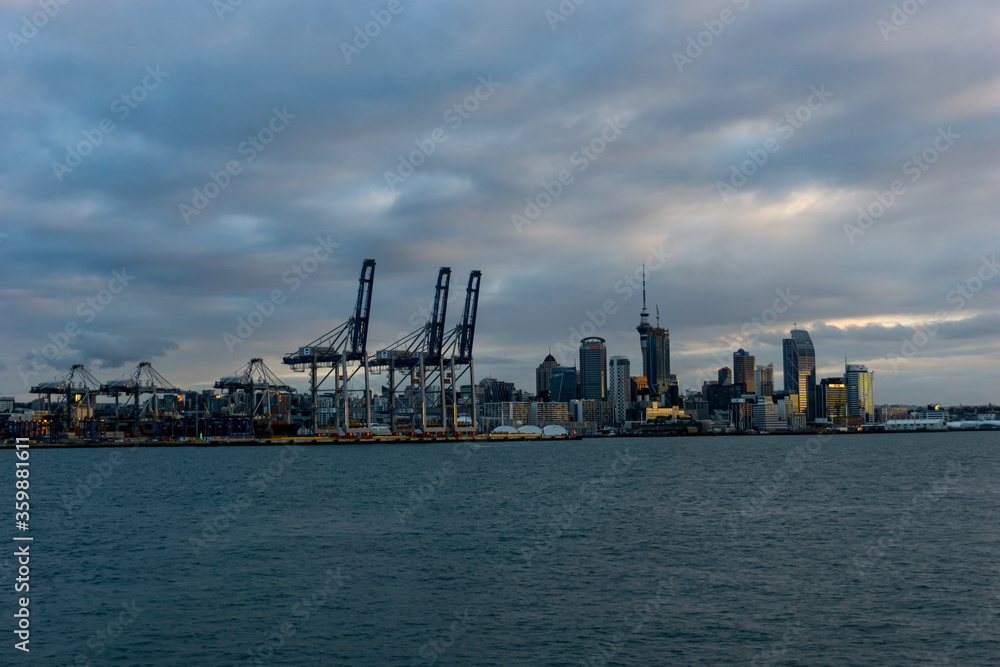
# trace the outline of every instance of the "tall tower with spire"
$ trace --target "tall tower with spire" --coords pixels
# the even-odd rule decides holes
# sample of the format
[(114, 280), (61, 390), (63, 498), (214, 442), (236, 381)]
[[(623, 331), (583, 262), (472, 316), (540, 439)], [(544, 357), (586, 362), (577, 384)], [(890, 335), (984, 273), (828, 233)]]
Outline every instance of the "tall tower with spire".
[(640, 314), (640, 323), (636, 328), (640, 338), (640, 346), (642, 361), (642, 374), (646, 377), (650, 387), (654, 387), (655, 379), (648, 374), (650, 370), (648, 341), (649, 333), (653, 328), (649, 322), (649, 315), (646, 303), (646, 288), (644, 264), (642, 270), (642, 308)]
[(643, 266), (643, 304), (640, 316), (640, 324), (636, 327), (640, 337), (640, 346), (642, 354), (642, 374), (646, 377), (651, 391), (659, 396), (661, 404), (666, 404), (664, 397), (670, 390), (669, 333), (666, 329), (660, 328), (658, 307), (656, 326), (651, 325), (649, 321), (649, 314), (646, 303), (645, 274)]

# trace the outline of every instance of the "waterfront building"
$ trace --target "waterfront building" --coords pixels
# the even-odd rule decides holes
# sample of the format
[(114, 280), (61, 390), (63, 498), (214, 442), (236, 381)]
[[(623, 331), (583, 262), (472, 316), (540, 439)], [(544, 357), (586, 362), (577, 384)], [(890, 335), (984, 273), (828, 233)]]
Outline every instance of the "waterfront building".
[(479, 384), (483, 389), (484, 403), (504, 403), (513, 401), (514, 385), (512, 382), (501, 381), (495, 378), (483, 378)]
[(769, 397), (773, 395), (774, 391), (774, 366), (772, 362), (765, 366), (757, 366), (755, 372), (755, 381), (756, 393), (760, 396), (764, 396)]
[(873, 372), (869, 371), (865, 365), (859, 364), (846, 364), (845, 377), (847, 396), (847, 415), (853, 417), (862, 417), (864, 422), (870, 424), (875, 422), (875, 410), (873, 386)]
[(745, 349), (741, 348), (733, 354), (733, 384), (744, 384), (746, 393), (756, 393), (755, 362), (755, 357), (750, 354)]
[(609, 362), (608, 398), (612, 406), (614, 424), (624, 423), (631, 392), (630, 360), (622, 356), (613, 356)]
[(817, 387), (817, 417), (825, 418), (832, 422), (838, 418), (846, 417), (848, 397), (847, 388), (844, 378), (835, 377), (833, 378), (824, 378)]
[(542, 427), (553, 424), (561, 424), (570, 420), (568, 411), (568, 407), (566, 403), (540, 402), (536, 401), (531, 403), (530, 420), (530, 424), (535, 426)]
[(550, 376), (550, 402), (557, 402), (566, 403), (572, 400), (576, 400), (578, 396), (578, 388), (577, 369), (573, 367), (558, 366), (551, 369)]
[(787, 423), (779, 417), (779, 407), (768, 398), (767, 399), (758, 401), (752, 408), (752, 420), (753, 428), (759, 431), (774, 432), (787, 430)]
[(808, 423), (816, 420), (816, 366), (815, 349), (808, 331), (796, 328), (791, 330), (789, 338), (783, 339), (783, 374), (784, 390), (789, 393), (797, 395), (796, 412), (804, 415)]
[(550, 395), (550, 382), (551, 370), (559, 365), (556, 359), (550, 353), (536, 369), (536, 395), (542, 400), (547, 400)]
[(579, 395), (580, 399), (602, 401), (607, 399), (607, 351), (604, 339), (599, 337), (589, 337), (581, 340), (579, 350)]

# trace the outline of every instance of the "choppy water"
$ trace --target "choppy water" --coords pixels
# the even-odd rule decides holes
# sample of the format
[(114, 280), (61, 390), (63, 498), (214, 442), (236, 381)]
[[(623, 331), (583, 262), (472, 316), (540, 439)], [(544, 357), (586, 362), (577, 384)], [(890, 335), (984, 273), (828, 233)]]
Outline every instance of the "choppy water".
[[(1000, 433), (839, 436), (823, 442), (802, 437), (631, 439), (458, 447), (448, 445), (206, 449), (32, 450), (31, 664), (62, 665), (570, 665), (725, 664), (838, 665), (1000, 664)], [(2, 557), (0, 606), (14, 613), (13, 559)], [(4, 451), (3, 493), (13, 495), (13, 453)], [(7, 631), (2, 663), (21, 660)]]

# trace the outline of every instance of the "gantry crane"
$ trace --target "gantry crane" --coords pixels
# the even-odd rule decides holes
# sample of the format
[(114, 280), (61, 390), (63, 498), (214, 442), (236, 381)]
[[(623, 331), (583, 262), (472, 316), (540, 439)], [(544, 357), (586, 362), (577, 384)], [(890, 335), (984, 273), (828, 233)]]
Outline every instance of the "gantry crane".
[[(348, 382), (363, 368), (365, 384), (366, 429), (371, 430), (370, 382), (368, 370), (367, 339), (375, 266), (375, 259), (365, 259), (362, 267), (354, 315), (342, 324), (294, 352), (284, 356), (283, 362), (297, 372), (310, 371), (311, 412), (312, 434), (318, 433), (318, 388), (333, 373), (335, 386), (339, 385), (340, 398), (343, 408), (343, 429), (346, 434), (350, 428), (348, 392)], [(348, 362), (360, 362), (349, 375)], [(317, 377), (319, 368), (331, 369), (321, 378)]]
[[(87, 370), (83, 364), (74, 364), (66, 374), (51, 382), (44, 383), (31, 387), (30, 393), (46, 396), (48, 412), (52, 415), (52, 398), (53, 394), (60, 396), (63, 400), (64, 427), (66, 431), (74, 430), (74, 424), (78, 424), (84, 419), (91, 420), (92, 431), (95, 411), (96, 396), (103, 393), (101, 383)], [(59, 406), (57, 402), (57, 411)]]
[[(149, 435), (160, 435), (160, 416), (159, 395), (164, 394), (174, 394), (180, 397), (182, 392), (155, 370), (149, 361), (139, 362), (136, 368), (129, 376), (103, 384), (101, 388), (101, 392), (115, 397), (115, 415), (118, 420), (123, 410), (127, 414), (131, 413), (134, 434), (139, 434), (141, 424), (144, 420), (149, 428), (142, 431)], [(120, 404), (120, 394), (127, 395), (124, 405)], [(145, 401), (141, 400), (144, 394), (149, 394)]]

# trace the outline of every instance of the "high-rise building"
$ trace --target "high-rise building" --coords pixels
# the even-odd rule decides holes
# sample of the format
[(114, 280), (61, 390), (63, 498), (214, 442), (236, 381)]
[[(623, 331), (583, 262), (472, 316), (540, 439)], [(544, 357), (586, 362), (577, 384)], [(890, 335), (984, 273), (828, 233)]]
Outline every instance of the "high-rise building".
[(576, 367), (558, 366), (551, 369), (550, 378), (550, 402), (568, 402), (572, 400), (576, 400), (578, 396), (577, 391), (578, 380), (577, 379), (577, 371)]
[(582, 400), (593, 400), (602, 401), (607, 399), (607, 351), (604, 339), (599, 337), (589, 337), (581, 340), (579, 350), (579, 382), (580, 388), (579, 395)]
[(725, 367), (718, 369), (718, 385), (732, 384), (733, 377), (732, 370), (728, 367)]
[(536, 369), (536, 396), (543, 400), (547, 400), (550, 394), (550, 382), (551, 370), (559, 365), (557, 361), (550, 353)]
[(815, 350), (809, 333), (805, 330), (795, 328), (790, 331), (791, 337), (783, 340), (783, 374), (784, 390), (789, 393), (797, 395), (796, 412), (805, 415), (806, 420), (810, 422), (816, 419), (816, 371)]
[(615, 356), (610, 358), (609, 365), (608, 399), (612, 404), (613, 408), (614, 422), (619, 425), (624, 422), (627, 408), (630, 401), (631, 386), (630, 365), (629, 359), (623, 356)]
[(513, 402), (514, 383), (501, 381), (495, 378), (483, 378), (479, 383), (484, 392), (484, 403), (490, 403)]
[(646, 305), (645, 274), (643, 268), (643, 302), (640, 317), (640, 323), (636, 328), (640, 337), (640, 346), (642, 357), (642, 368), (643, 374), (647, 379), (652, 390), (657, 393), (666, 393), (669, 389), (670, 363), (669, 354), (669, 331), (660, 327), (658, 315), (655, 327), (650, 324), (648, 311)]
[(755, 393), (755, 357), (750, 354), (745, 349), (741, 348), (733, 354), (733, 384), (743, 384), (747, 393)]
[(843, 377), (823, 378), (817, 388), (817, 416), (832, 420), (847, 416), (847, 404), (848, 400), (847, 387)]
[(869, 371), (865, 365), (857, 364), (847, 364), (845, 371), (845, 381), (847, 393), (847, 416), (863, 417), (865, 423), (875, 423), (875, 411), (873, 387), (873, 372)]
[(770, 397), (774, 394), (773, 363), (770, 363), (766, 366), (757, 366), (755, 372), (755, 382), (756, 392), (758, 396)]

